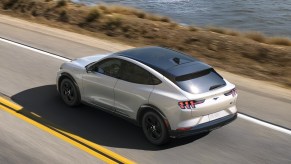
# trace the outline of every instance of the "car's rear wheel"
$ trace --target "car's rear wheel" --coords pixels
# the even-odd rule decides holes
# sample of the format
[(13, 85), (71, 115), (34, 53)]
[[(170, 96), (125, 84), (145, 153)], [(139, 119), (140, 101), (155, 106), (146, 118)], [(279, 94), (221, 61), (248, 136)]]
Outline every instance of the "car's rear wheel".
[(168, 131), (164, 122), (162, 118), (156, 113), (152, 111), (149, 111), (145, 113), (142, 118), (142, 128), (146, 138), (153, 144), (157, 145), (161, 145), (166, 143), (167, 142), (169, 138)]
[(78, 90), (76, 86), (72, 80), (66, 78), (62, 80), (60, 86), (60, 92), (62, 100), (69, 106), (75, 106), (79, 105), (81, 100), (80, 99), (80, 95)]

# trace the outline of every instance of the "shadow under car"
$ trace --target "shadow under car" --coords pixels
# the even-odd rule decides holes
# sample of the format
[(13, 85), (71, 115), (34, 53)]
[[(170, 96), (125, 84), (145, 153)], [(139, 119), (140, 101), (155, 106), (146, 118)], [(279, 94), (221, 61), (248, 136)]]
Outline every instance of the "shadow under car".
[(45, 120), (53, 125), (57, 125), (61, 129), (81, 137), (85, 139), (100, 145), (114, 147), (147, 150), (161, 150), (183, 145), (199, 139), (207, 135), (208, 133), (199, 134), (194, 136), (179, 139), (175, 139), (171, 142), (162, 146), (155, 146), (148, 142), (144, 136), (141, 128), (123, 119), (93, 107), (82, 105), (73, 108), (65, 105), (62, 101), (56, 90), (56, 85), (47, 85), (26, 90), (12, 96), (12, 100), (24, 107), (25, 110), (29, 111), (41, 116), (41, 119)]

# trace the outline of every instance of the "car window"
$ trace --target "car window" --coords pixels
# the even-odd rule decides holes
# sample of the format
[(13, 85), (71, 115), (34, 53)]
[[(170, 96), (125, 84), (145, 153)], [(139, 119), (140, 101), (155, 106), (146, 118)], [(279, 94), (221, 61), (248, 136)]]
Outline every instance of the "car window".
[[(154, 85), (159, 83), (160, 81), (156, 78), (150, 73), (144, 69), (132, 63), (125, 61), (124, 61), (122, 66), (122, 70), (120, 76), (121, 79), (129, 82), (141, 84)], [(152, 79), (155, 78), (155, 80)]]
[(95, 71), (99, 73), (113, 77), (118, 77), (118, 76), (121, 66), (122, 61), (118, 59), (106, 59), (98, 63), (97, 64), (95, 68)]
[(176, 82), (179, 87), (185, 91), (196, 94), (198, 93), (202, 93), (218, 88), (225, 86), (226, 84), (222, 77), (213, 69), (209, 69), (187, 75), (179, 76), (181, 77), (176, 77)]

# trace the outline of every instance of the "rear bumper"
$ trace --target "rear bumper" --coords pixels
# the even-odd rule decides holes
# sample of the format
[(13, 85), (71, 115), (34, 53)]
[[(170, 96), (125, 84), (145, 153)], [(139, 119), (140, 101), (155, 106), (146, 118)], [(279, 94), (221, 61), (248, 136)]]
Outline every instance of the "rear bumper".
[(185, 131), (178, 131), (176, 130), (170, 131), (170, 136), (176, 138), (184, 137), (201, 133), (210, 131), (216, 129), (225, 125), (233, 121), (237, 118), (237, 113), (229, 115), (228, 115), (224, 117), (208, 122), (195, 126), (189, 130)]

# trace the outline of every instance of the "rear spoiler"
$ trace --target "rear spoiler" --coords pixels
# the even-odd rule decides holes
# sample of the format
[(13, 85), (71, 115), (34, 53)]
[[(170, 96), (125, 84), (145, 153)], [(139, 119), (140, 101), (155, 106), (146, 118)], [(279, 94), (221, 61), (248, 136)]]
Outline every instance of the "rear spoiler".
[(206, 64), (199, 61), (195, 61), (195, 62), (186, 63), (184, 64), (178, 65), (167, 70), (167, 72), (171, 74), (172, 76), (177, 77), (182, 77), (189, 74), (198, 73), (205, 71), (212, 69), (212, 67)]

